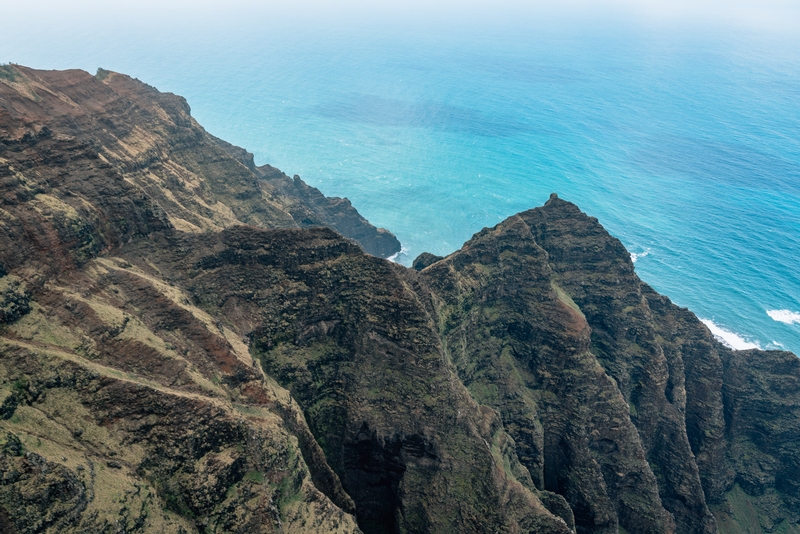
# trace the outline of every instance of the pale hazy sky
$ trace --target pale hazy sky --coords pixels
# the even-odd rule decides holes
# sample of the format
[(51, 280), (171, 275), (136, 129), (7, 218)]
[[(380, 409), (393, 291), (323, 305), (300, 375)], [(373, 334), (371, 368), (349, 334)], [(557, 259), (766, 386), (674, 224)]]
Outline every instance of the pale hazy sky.
[(33, 0), (4, 6), (4, 11), (14, 17), (37, 17), (48, 13), (53, 15), (70, 12), (74, 15), (107, 17), (133, 15), (161, 17), (180, 13), (198, 16), (255, 12), (265, 15), (319, 18), (329, 16), (391, 17), (399, 15), (425, 17), (467, 16), (477, 14), (501, 16), (510, 15), (537, 17), (559, 16), (564, 17), (621, 16), (646, 23), (672, 22), (715, 23), (749, 26), (785, 28), (800, 28), (800, 0), (536, 0), (530, 1), (508, 0), (399, 0), (390, 2), (363, 0), (260, 0), (119, 0), (115, 1), (101, 0)]

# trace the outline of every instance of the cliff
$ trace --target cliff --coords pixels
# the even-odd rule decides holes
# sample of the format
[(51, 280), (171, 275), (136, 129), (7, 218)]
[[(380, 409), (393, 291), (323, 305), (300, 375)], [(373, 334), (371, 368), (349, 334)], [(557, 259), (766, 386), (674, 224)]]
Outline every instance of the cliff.
[(269, 166), (256, 167), (250, 154), (206, 133), (191, 117), (185, 101), (117, 73), (46, 72), (4, 65), (0, 70), (0, 528), (4, 532), (414, 532), (679, 533), (800, 532), (800, 360), (789, 352), (731, 351), (718, 343), (690, 311), (677, 307), (638, 279), (626, 249), (591, 217), (555, 195), (544, 205), (483, 230), (446, 259), (425, 253), (410, 270), (382, 259), (400, 249), (394, 236), (367, 223), (345, 199), (333, 199)]
[(3, 160), (0, 164), (6, 234), (19, 246), (0, 257), (5, 270), (13, 270), (46, 249), (48, 267), (82, 262), (135, 236), (163, 229), (187, 232), (217, 231), (238, 224), (266, 227), (308, 227), (328, 224), (345, 236), (356, 239), (368, 252), (388, 256), (400, 250), (400, 243), (386, 230), (374, 228), (343, 199), (328, 199), (296, 178), (295, 190), (289, 191), (280, 176), (256, 168), (250, 154), (206, 133), (191, 116), (189, 106), (182, 97), (160, 92), (134, 79), (100, 69), (95, 77), (81, 71), (36, 71), (12, 65), (3, 66), (0, 87)]

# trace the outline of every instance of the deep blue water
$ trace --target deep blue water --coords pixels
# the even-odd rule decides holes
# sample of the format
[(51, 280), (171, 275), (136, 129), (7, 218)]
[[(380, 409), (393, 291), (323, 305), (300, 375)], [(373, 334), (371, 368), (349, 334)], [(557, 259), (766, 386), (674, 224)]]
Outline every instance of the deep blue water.
[(371, 222), (394, 231), (405, 247), (398, 260), (408, 265), (419, 252), (451, 253), (474, 233), (517, 212), (542, 204), (553, 191), (597, 218), (634, 253), (638, 274), (655, 288), (696, 313), (736, 347), (784, 348), (800, 352), (800, 38), (784, 33), (717, 27), (638, 26), (630, 23), (568, 24), (331, 24), (259, 20), (99, 22), (86, 17), (32, 32), (29, 21), (0, 20), (0, 62), (12, 61), (38, 68), (105, 68), (133, 75), (159, 88), (186, 96), (196, 118), (212, 133), (254, 152), (258, 164), (268, 163), (302, 178), (328, 195), (346, 196)]

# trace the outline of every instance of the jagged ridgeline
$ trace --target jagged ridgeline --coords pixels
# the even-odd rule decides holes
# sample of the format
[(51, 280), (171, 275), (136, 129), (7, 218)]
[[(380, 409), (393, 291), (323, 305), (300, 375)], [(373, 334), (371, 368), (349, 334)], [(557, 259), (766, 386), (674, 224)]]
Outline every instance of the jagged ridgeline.
[(382, 260), (401, 248), (392, 233), (368, 224), (345, 199), (331, 198), (269, 166), (256, 167), (250, 154), (209, 135), (192, 119), (186, 101), (114, 72), (46, 71), (0, 65), (0, 531), (4, 533), (62, 532), (243, 533), (306, 532), (423, 533), (800, 533), (800, 360), (790, 352), (731, 351), (718, 343), (690, 311), (678, 307), (639, 280), (624, 246), (574, 205), (558, 198), (476, 234), (462, 249), (444, 258), (424, 253), (410, 269)]

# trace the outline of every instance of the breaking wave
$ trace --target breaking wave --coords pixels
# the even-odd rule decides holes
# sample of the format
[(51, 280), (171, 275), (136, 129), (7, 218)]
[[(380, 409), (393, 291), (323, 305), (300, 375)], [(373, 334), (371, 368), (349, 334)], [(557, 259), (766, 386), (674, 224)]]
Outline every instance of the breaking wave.
[(736, 333), (728, 330), (707, 319), (700, 319), (707, 327), (717, 340), (728, 347), (735, 350), (761, 349), (759, 344), (749, 341), (743, 337)]
[(630, 253), (631, 260), (634, 264), (638, 261), (637, 260), (650, 254), (650, 250), (645, 250), (645, 251), (638, 253)]
[(401, 250), (392, 255), (387, 258), (386, 259), (392, 262), (397, 263), (399, 258), (406, 255), (408, 251), (406, 247), (401, 245)]
[(800, 312), (795, 312), (790, 310), (784, 309), (779, 310), (767, 310), (766, 314), (767, 313), (773, 320), (787, 324), (800, 324)]

